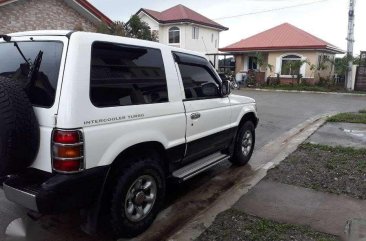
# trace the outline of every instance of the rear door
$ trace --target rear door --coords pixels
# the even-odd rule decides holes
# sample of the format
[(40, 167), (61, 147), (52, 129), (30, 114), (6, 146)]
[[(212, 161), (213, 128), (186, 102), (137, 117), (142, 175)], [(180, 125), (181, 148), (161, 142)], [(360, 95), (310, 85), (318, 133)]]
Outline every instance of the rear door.
[[(6, 42), (0, 39), (0, 76), (4, 77), (11, 78), (15, 81), (26, 81), (29, 69), (29, 65), (24, 58), (28, 61), (33, 62), (37, 56), (42, 52), (42, 59), (34, 83), (30, 85), (28, 92), (28, 96), (38, 120), (40, 128), (40, 145), (38, 153), (31, 167), (50, 172), (52, 171), (51, 162), (46, 160), (51, 160), (50, 151), (51, 134), (55, 123), (58, 110), (59, 99), (63, 76), (68, 43), (68, 38), (65, 36), (40, 36), (36, 35), (32, 36), (20, 36), (13, 34), (10, 42)], [(13, 43), (17, 42), (19, 49)]]
[[(183, 163), (188, 163), (225, 148), (229, 145), (232, 137), (230, 127), (230, 102), (228, 97), (222, 97), (220, 89), (221, 82), (212, 67), (206, 59), (198, 56), (180, 53), (175, 52), (174, 55), (183, 85), (185, 97), (183, 101), (185, 107), (187, 123), (186, 136), (187, 145), (186, 154)], [(208, 92), (204, 88), (205, 85), (216, 86), (217, 92)]]

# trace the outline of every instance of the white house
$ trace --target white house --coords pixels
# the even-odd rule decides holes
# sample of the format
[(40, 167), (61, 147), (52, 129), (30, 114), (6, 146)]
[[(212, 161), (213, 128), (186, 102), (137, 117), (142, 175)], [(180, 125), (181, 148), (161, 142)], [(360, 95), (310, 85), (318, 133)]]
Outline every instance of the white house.
[(142, 8), (136, 13), (140, 18), (140, 19), (148, 24), (153, 32), (157, 35), (160, 43), (208, 54), (206, 53), (218, 53), (220, 32), (229, 29), (208, 18), (180, 4), (161, 12)]

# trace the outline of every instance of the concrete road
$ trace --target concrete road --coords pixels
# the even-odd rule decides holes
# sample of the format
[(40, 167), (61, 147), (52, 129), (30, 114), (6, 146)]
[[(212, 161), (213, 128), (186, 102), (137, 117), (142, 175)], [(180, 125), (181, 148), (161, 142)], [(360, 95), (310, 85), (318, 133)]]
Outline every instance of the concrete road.
[[(256, 99), (259, 113), (260, 123), (257, 129), (257, 136), (256, 149), (258, 149), (267, 143), (311, 117), (323, 113), (337, 111), (341, 112), (350, 111), (355, 111), (366, 108), (366, 96), (337, 95), (331, 94), (301, 93), (275, 92), (269, 92), (246, 90), (235, 91), (236, 94), (245, 95)], [(80, 224), (76, 214), (71, 215), (55, 216), (45, 217), (38, 221), (26, 226), (30, 233), (35, 233), (38, 238), (30, 239), (33, 240), (72, 240), (76, 241), (85, 240), (106, 240), (106, 237), (90, 237), (83, 234), (78, 228)], [(186, 198), (188, 192), (193, 190), (209, 180), (218, 173), (224, 171), (230, 164), (224, 164), (191, 180), (183, 185), (169, 187), (168, 194), (167, 207), (179, 199)], [(25, 216), (25, 210), (9, 202), (5, 199), (2, 191), (0, 191), (0, 240), (4, 240), (5, 236), (4, 233), (6, 228), (10, 221), (19, 217)]]
[(301, 93), (266, 91), (244, 90), (235, 91), (236, 94), (246, 95), (255, 99), (257, 103), (260, 123), (256, 133), (257, 137), (256, 148), (259, 148), (307, 119), (320, 114), (337, 111), (342, 112), (351, 112), (366, 108), (366, 96), (361, 96), (334, 94)]

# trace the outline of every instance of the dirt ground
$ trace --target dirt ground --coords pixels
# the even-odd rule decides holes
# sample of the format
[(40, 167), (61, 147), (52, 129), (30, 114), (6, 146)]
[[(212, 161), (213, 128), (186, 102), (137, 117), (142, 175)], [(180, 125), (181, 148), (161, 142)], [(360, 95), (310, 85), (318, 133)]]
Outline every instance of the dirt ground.
[(309, 227), (287, 224), (283, 224), (260, 218), (248, 215), (242, 212), (232, 209), (230, 209), (218, 215), (213, 224), (195, 241), (272, 241), (333, 241), (340, 240), (334, 236), (313, 231)]
[(343, 194), (352, 197), (362, 199), (366, 199), (366, 149), (356, 149), (340, 147), (332, 147), (310, 144), (302, 144), (297, 150), (288, 157), (278, 166), (274, 169), (270, 170), (265, 180), (269, 180), (282, 183), (310, 188), (317, 190), (338, 194)]

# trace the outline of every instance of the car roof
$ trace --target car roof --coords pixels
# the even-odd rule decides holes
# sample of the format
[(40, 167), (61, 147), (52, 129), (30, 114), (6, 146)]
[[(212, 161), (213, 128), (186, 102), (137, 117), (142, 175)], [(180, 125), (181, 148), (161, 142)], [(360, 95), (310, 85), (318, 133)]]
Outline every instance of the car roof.
[[(91, 32), (78, 31), (66, 30), (37, 30), (35, 31), (18, 32), (9, 34), (8, 35), (12, 37), (33, 36), (69, 36), (72, 34), (82, 35), (86, 35), (94, 37), (97, 41), (102, 35), (105, 40), (106, 35), (111, 37), (111, 42), (113, 42), (113, 39), (120, 38), (122, 38), (126, 40), (129, 39), (128, 43), (132, 40), (129, 38), (123, 37), (104, 34)], [(204, 54), (197, 52), (177, 47), (170, 46), (165, 44), (144, 40), (137, 39), (133, 39), (133, 41), (142, 45), (145, 43), (149, 46), (154, 45), (154, 47), (159, 48), (167, 48), (173, 51), (191, 54), (203, 57), (207, 59), (207, 58)]]
[(68, 30), (35, 30), (37, 31), (33, 31), (17, 32), (8, 34), (8, 35), (13, 37), (28, 36), (65, 36), (73, 32), (74, 31)]

